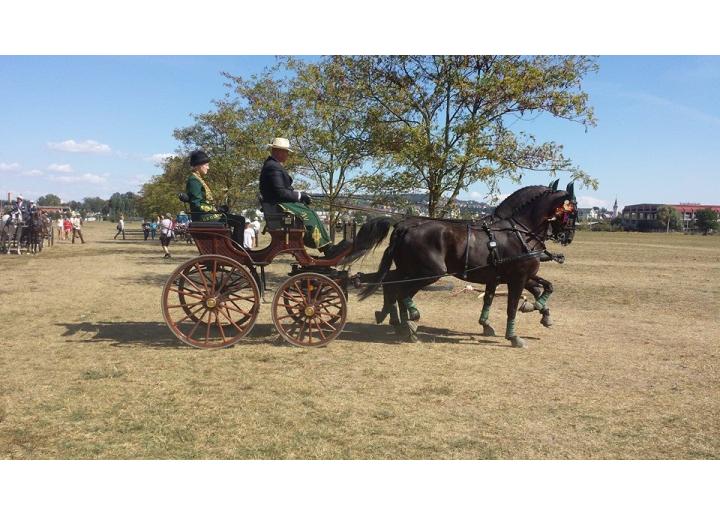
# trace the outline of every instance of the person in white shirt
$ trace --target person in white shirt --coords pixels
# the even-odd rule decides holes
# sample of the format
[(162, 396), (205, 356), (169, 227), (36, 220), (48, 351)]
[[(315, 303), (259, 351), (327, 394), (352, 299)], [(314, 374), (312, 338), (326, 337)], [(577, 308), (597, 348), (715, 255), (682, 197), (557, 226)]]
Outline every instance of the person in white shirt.
[(163, 249), (165, 253), (163, 258), (171, 258), (171, 255), (169, 251), (169, 247), (170, 243), (174, 236), (173, 227), (172, 216), (170, 213), (166, 213), (159, 225), (160, 231), (160, 242)]
[(85, 242), (83, 238), (82, 231), (82, 219), (78, 213), (73, 213), (73, 217), (71, 218), (71, 222), (73, 227), (72, 244), (74, 244), (77, 235), (80, 239), (81, 243), (84, 244)]
[(124, 241), (125, 237), (124, 226), (124, 217), (125, 216), (121, 215), (117, 224), (117, 232), (114, 237), (113, 239), (116, 239), (118, 235), (122, 234), (122, 238)]
[(248, 249), (252, 249), (255, 245), (255, 232), (252, 227), (250, 222), (246, 222), (245, 226), (244, 235), (244, 239), (243, 246)]
[(260, 228), (261, 226), (259, 221), (257, 217), (256, 216), (251, 224), (251, 225), (255, 233), (255, 246), (257, 246), (260, 232)]
[(58, 240), (60, 240), (64, 239), (64, 228), (63, 217), (61, 216), (60, 215), (57, 221), (57, 236)]

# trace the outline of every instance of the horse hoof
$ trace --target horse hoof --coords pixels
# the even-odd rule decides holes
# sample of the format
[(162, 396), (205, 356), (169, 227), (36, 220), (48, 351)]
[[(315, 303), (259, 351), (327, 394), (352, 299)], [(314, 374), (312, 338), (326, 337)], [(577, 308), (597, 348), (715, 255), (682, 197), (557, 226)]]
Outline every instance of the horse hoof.
[(417, 343), (419, 340), (417, 336), (417, 328), (418, 330), (417, 324), (412, 321), (408, 321), (407, 324), (407, 335), (408, 341), (413, 343)]
[(523, 300), (523, 302), (518, 309), (520, 312), (525, 313), (533, 312), (536, 308), (535, 304), (532, 303), (526, 300)]
[(511, 342), (512, 347), (519, 348), (526, 348), (527, 344), (523, 339), (518, 336), (510, 336), (512, 337), (507, 337)]
[(483, 336), (487, 336), (492, 337), (496, 336), (496, 334), (493, 328), (493, 327), (488, 324), (484, 324), (483, 327)]
[(380, 324), (385, 320), (386, 316), (386, 314), (382, 311), (375, 311), (375, 316), (376, 324)]
[(543, 316), (541, 320), (541, 324), (547, 328), (548, 328), (552, 327), (553, 323), (551, 318), (549, 317), (551, 316)]

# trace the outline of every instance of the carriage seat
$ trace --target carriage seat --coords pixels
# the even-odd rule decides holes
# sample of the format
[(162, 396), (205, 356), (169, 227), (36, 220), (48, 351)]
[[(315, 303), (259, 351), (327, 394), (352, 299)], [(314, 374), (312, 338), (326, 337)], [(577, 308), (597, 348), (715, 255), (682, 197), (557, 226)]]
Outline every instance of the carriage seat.
[[(264, 202), (262, 196), (258, 193), (257, 197), (260, 209), (263, 213), (266, 224), (263, 233), (269, 230), (283, 229), (287, 227), (293, 228), (304, 229), (304, 225), (301, 219), (294, 215), (285, 211), (278, 205)], [(286, 219), (290, 219), (290, 223), (286, 223)]]

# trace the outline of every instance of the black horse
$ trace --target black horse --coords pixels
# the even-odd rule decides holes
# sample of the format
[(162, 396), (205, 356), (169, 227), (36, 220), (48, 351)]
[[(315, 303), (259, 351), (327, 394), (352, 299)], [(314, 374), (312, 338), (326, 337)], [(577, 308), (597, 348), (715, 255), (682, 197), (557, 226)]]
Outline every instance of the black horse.
[[(391, 324), (397, 324), (411, 341), (417, 340), (415, 322), (421, 317), (412, 299), (418, 291), (445, 276), (451, 275), (469, 282), (485, 284), (484, 306), (479, 321), (484, 328), (483, 335), (496, 335), (488, 320), (497, 284), (506, 283), (508, 288), (507, 323), (505, 337), (516, 347), (523, 347), (526, 343), (515, 333), (515, 317), (522, 291), (526, 287), (538, 290), (533, 307), (542, 310), (549, 295), (547, 291), (539, 293), (543, 284), (536, 280), (541, 259), (547, 255), (545, 241), (552, 238), (563, 245), (570, 244), (574, 236), (577, 208), (572, 183), (564, 190), (557, 191), (557, 181), (550, 186), (531, 186), (520, 189), (503, 201), (495, 210), (492, 216), (479, 222), (463, 222), (425, 218), (408, 218), (398, 222), (388, 218), (376, 218), (363, 225), (354, 242), (353, 250), (343, 263), (347, 264), (359, 258), (384, 240), (390, 229), (394, 230), (377, 272), (360, 276), (359, 280), (367, 285), (360, 295), (360, 299), (366, 299), (382, 284), (384, 295), (383, 309), (375, 314), (378, 324), (389, 314)], [(396, 267), (390, 270), (393, 261)]]

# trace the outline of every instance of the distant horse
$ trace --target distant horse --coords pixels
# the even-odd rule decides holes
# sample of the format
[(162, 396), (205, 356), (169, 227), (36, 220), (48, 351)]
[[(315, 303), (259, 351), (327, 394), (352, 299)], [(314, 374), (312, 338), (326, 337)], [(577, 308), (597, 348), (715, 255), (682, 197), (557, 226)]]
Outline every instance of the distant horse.
[[(411, 341), (417, 340), (415, 321), (421, 316), (412, 299), (418, 291), (445, 276), (453, 276), (469, 282), (485, 284), (484, 305), (479, 321), (483, 328), (483, 335), (496, 335), (489, 321), (489, 313), (497, 285), (505, 282), (508, 286), (507, 322), (505, 336), (516, 347), (523, 347), (527, 343), (515, 333), (515, 317), (522, 291), (525, 287), (538, 288), (544, 286), (536, 279), (542, 255), (546, 254), (545, 241), (551, 238), (563, 245), (570, 244), (574, 236), (577, 207), (572, 183), (564, 190), (557, 191), (557, 180), (552, 187), (532, 186), (522, 188), (505, 199), (495, 210), (490, 218), (475, 223), (425, 218), (410, 218), (397, 222), (388, 218), (376, 218), (363, 225), (355, 239), (353, 249), (343, 263), (353, 262), (383, 241), (390, 229), (395, 228), (376, 273), (359, 276), (360, 281), (368, 284), (360, 294), (360, 299), (366, 299), (382, 284), (384, 295), (383, 310), (376, 313), (376, 321), (380, 322), (388, 315)], [(542, 298), (542, 293), (533, 306), (542, 309), (547, 298)], [(396, 268), (389, 270), (394, 261)]]

